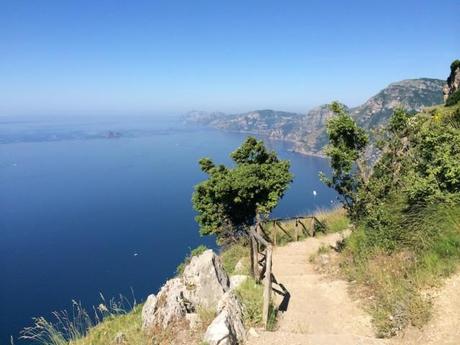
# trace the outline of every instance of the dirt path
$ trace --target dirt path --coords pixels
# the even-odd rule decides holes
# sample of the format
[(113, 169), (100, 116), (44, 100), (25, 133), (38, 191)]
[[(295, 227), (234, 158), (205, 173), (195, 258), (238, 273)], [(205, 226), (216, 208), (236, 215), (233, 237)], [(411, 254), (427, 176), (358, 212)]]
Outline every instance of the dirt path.
[(273, 256), (273, 270), (278, 281), (284, 285), (290, 294), (287, 310), (279, 317), (278, 328), (275, 332), (259, 332), (258, 337), (250, 336), (248, 345), (383, 345), (460, 345), (460, 274), (455, 275), (447, 280), (443, 287), (439, 289), (434, 300), (433, 318), (422, 330), (410, 329), (403, 334), (390, 340), (375, 338), (371, 323), (370, 316), (358, 306), (357, 302), (353, 301), (347, 292), (347, 282), (340, 280), (331, 280), (316, 272), (309, 260), (310, 255), (316, 253), (322, 244), (333, 245), (342, 238), (343, 234), (333, 234), (316, 238), (310, 238), (304, 241), (291, 243), (283, 247), (276, 247)]
[(317, 273), (309, 261), (310, 255), (316, 253), (322, 244), (334, 244), (341, 238), (342, 234), (333, 234), (317, 238), (310, 238), (304, 241), (291, 243), (283, 247), (276, 247), (273, 256), (273, 270), (278, 281), (284, 285), (290, 294), (288, 307), (279, 320), (277, 332), (263, 332), (257, 337), (251, 337), (248, 342), (249, 345), (327, 345), (389, 344), (387, 340), (378, 339), (374, 337), (369, 316), (352, 301), (347, 292), (347, 282), (339, 280), (332, 281)]

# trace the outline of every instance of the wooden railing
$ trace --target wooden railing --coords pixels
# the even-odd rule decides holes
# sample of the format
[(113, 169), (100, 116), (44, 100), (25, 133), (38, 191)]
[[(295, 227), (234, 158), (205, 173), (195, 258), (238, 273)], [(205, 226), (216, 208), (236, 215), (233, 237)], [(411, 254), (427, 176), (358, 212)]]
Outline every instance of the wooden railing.
[[(282, 284), (278, 283), (272, 271), (272, 262), (273, 246), (277, 246), (277, 235), (279, 230), (285, 234), (293, 241), (297, 241), (301, 231), (305, 237), (314, 236), (319, 231), (325, 232), (326, 226), (314, 216), (308, 216), (306, 217), (298, 217), (279, 219), (273, 219), (262, 222), (257, 222), (255, 226), (250, 229), (251, 263), (251, 272), (257, 283), (259, 283), (263, 280), (264, 287), (263, 300), (263, 322), (266, 329), (267, 327), (269, 318), (272, 290), (281, 294), (289, 294)], [(284, 224), (294, 221), (294, 237), (286, 230)], [(273, 223), (273, 232), (272, 230), (273, 241), (264, 229), (264, 225)], [(273, 289), (273, 284), (277, 284), (280, 289)]]
[[(274, 245), (277, 246), (280, 232), (281, 232), (288, 236), (291, 241), (298, 241), (300, 236), (298, 235), (302, 234), (306, 237), (315, 236), (317, 232), (326, 232), (326, 225), (322, 222), (315, 216), (305, 216), (303, 217), (282, 218), (272, 219), (268, 220), (262, 223), (265, 225), (272, 224), (272, 229), (271, 234)], [(294, 234), (289, 233), (286, 229), (288, 222), (294, 222)]]

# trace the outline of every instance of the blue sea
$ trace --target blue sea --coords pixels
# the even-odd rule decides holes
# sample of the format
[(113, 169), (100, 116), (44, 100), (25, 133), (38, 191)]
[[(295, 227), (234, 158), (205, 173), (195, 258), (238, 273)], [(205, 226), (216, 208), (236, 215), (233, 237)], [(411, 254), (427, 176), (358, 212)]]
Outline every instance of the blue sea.
[[(108, 299), (119, 294), (142, 301), (148, 294), (156, 292), (163, 282), (174, 274), (175, 269), (190, 249), (202, 244), (215, 248), (214, 237), (200, 237), (191, 200), (194, 185), (205, 178), (196, 162), (202, 157), (210, 157), (219, 163), (230, 164), (229, 153), (239, 146), (246, 135), (220, 132), (215, 130), (184, 125), (178, 117), (151, 118), (85, 119), (0, 119), (0, 344), (9, 344), (12, 335), (16, 344), (23, 343), (17, 339), (20, 329), (32, 325), (32, 316), (50, 316), (50, 312), (70, 308), (72, 299), (89, 306), (101, 303), (100, 292)], [(266, 140), (266, 145), (277, 151), (282, 158), (291, 160), (295, 180), (272, 215), (279, 217), (302, 215), (335, 204), (335, 193), (323, 185), (318, 178), (319, 171), (328, 171), (328, 162), (321, 158), (304, 156), (291, 152), (290, 144)]]

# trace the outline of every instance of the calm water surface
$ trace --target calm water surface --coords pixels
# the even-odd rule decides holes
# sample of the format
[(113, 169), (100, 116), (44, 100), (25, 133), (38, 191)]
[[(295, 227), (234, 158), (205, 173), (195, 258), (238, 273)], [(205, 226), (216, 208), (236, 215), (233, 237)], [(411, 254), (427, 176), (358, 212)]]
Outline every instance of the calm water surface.
[[(208, 156), (220, 163), (230, 163), (229, 153), (239, 145), (245, 136), (183, 126), (176, 120), (162, 120), (122, 121), (0, 122), (0, 319), (0, 344), (9, 344), (11, 334), (16, 339), (20, 330), (30, 324), (33, 316), (48, 315), (55, 310), (69, 309), (72, 299), (91, 305), (100, 303), (99, 292), (108, 298), (120, 294), (131, 296), (131, 288), (138, 301), (157, 290), (166, 279), (170, 277), (189, 249), (203, 243), (209, 246), (215, 246), (213, 239), (199, 237), (190, 200), (194, 185), (206, 177), (200, 172), (197, 162), (202, 156)], [(319, 207), (329, 207), (336, 196), (318, 180), (318, 171), (327, 171), (327, 162), (319, 158), (302, 156), (289, 152), (289, 144), (266, 141), (267, 145), (276, 150), (282, 158), (291, 160), (295, 181), (273, 214), (277, 216), (293, 216), (310, 212)], [(317, 196), (313, 198), (313, 190), (317, 190)]]

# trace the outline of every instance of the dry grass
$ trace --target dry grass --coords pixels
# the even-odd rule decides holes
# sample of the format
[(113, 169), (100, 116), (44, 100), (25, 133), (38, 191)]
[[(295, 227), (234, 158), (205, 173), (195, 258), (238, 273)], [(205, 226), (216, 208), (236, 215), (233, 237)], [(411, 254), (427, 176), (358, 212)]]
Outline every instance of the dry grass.
[(440, 285), (443, 280), (458, 269), (460, 261), (460, 206), (439, 205), (434, 207), (434, 211), (426, 211), (417, 217), (415, 225), (410, 225), (409, 233), (417, 236), (418, 242), (429, 244), (417, 249), (409, 246), (400, 245), (397, 250), (390, 252), (370, 246), (363, 228), (358, 228), (347, 241), (340, 263), (342, 271), (349, 280), (356, 282), (353, 292), (368, 301), (367, 306), (372, 316), (377, 335), (381, 337), (391, 337), (409, 325), (421, 327), (430, 319), (431, 311), (431, 304), (430, 295), (425, 292)]
[(348, 228), (351, 224), (349, 218), (348, 218), (345, 210), (341, 207), (337, 207), (330, 210), (321, 210), (321, 209), (314, 213), (314, 214), (320, 221), (325, 223), (327, 233), (333, 233), (337, 232), (342, 231)]
[(142, 305), (137, 305), (124, 307), (122, 303), (126, 299), (122, 299), (118, 302), (110, 301), (106, 303), (101, 303), (97, 308), (93, 308), (94, 316), (90, 316), (80, 303), (74, 302), (72, 311), (54, 312), (54, 322), (49, 321), (42, 317), (36, 318), (33, 326), (25, 329), (22, 333), (22, 339), (29, 341), (34, 344), (49, 345), (168, 345), (172, 344), (181, 345), (200, 344), (204, 332), (215, 316), (215, 310), (207, 310), (201, 309), (197, 311), (200, 321), (196, 328), (191, 330), (187, 321), (183, 320), (170, 325), (166, 330), (158, 329), (146, 334), (142, 329), (142, 322), (141, 317)]
[(416, 257), (408, 251), (402, 251), (391, 255), (382, 252), (373, 254), (366, 262), (359, 263), (348, 257), (344, 267), (348, 278), (359, 283), (359, 285), (354, 285), (354, 294), (367, 301), (366, 306), (373, 318), (373, 323), (378, 337), (392, 337), (409, 325), (421, 327), (429, 320), (431, 312), (431, 301), (420, 294), (420, 289), (410, 277), (416, 264)]

